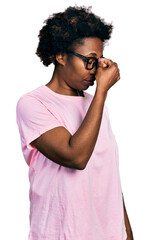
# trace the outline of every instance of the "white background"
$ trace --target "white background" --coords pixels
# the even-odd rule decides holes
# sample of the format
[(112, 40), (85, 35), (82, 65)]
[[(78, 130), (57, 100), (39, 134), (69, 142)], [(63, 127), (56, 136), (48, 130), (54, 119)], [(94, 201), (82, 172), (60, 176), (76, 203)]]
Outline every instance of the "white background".
[[(12, 1), (5, 1), (1, 7), (0, 47), (1, 73), (1, 92), (0, 96), (1, 112), (1, 138), (1, 157), (0, 192), (1, 196), (0, 211), (0, 238), (3, 239), (27, 240), (29, 229), (29, 192), (28, 167), (24, 159), (21, 151), (20, 138), (16, 123), (15, 114), (16, 104), (20, 96), (25, 93), (47, 83), (50, 79), (54, 66), (44, 67), (35, 53), (38, 42), (37, 34), (43, 25), (43, 21), (50, 15), (55, 12), (64, 11), (66, 7), (77, 4), (78, 5), (92, 6), (92, 11), (96, 14), (105, 19), (106, 22), (113, 23), (114, 27), (113, 34), (108, 46), (105, 47), (104, 56), (117, 62), (120, 69), (121, 80), (117, 83), (109, 90), (106, 102), (109, 110), (110, 119), (113, 131), (116, 137), (119, 148), (121, 181), (126, 207), (134, 235), (135, 240), (144, 240), (150, 239), (149, 227), (150, 205), (150, 176), (149, 171), (150, 151), (149, 153), (150, 121), (149, 107), (150, 99), (150, 83), (149, 69), (150, 43), (149, 24), (150, 22), (148, 1), (138, 1), (132, 0), (121, 1), (117, 0), (97, 1), (88, 0), (64, 1), (50, 1), (45, 0), (37, 1), (33, 0), (19, 1), (16, 0)], [(95, 84), (86, 91), (94, 95), (95, 89)]]

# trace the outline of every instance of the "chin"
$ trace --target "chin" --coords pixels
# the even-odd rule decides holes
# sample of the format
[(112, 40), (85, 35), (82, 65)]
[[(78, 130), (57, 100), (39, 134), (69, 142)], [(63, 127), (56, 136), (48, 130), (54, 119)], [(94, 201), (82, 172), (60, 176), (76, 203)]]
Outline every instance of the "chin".
[(90, 86), (85, 86), (84, 90), (88, 89)]

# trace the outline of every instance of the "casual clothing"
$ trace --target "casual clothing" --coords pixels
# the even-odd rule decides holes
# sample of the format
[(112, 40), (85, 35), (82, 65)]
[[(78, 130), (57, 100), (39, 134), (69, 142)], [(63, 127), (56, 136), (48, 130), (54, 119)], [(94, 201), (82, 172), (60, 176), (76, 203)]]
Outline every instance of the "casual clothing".
[(119, 156), (117, 144), (113, 133), (111, 127), (109, 119), (108, 110), (104, 103), (103, 113), (100, 130), (94, 150), (84, 170), (71, 169), (60, 165), (47, 158), (35, 148), (31, 144), (31, 142), (47, 131), (56, 127), (64, 127), (73, 135), (79, 128), (87, 112), (93, 97), (90, 93), (84, 92), (84, 96), (69, 96), (56, 93), (46, 86), (41, 86), (31, 92), (24, 95), (19, 99), (17, 106), (17, 121), (20, 133), (22, 149), (24, 157), (29, 167), (30, 195), (30, 227), (29, 240), (126, 240), (127, 236), (125, 227), (121, 184), (119, 170)]

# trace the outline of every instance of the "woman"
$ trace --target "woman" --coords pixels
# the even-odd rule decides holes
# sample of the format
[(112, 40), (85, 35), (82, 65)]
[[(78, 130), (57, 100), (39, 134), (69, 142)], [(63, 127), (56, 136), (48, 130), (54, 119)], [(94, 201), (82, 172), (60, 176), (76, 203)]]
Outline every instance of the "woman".
[[(123, 201), (119, 174), (118, 157), (118, 150), (116, 141), (111, 129), (108, 112), (105, 102), (108, 90), (120, 79), (119, 69), (116, 63), (103, 57), (103, 50), (105, 42), (110, 38), (113, 26), (91, 13), (89, 8), (70, 7), (61, 13), (54, 14), (47, 19), (39, 34), (39, 44), (36, 52), (45, 66), (49, 66), (52, 62), (55, 66), (53, 75), (50, 81), (46, 84), (22, 96), (18, 102), (17, 107), (17, 121), (21, 138), (22, 150), (26, 161), (29, 166), (30, 194), (30, 227), (29, 240), (65, 240), (120, 240), (133, 239), (132, 232)], [(96, 90), (94, 96), (84, 91), (94, 84), (94, 80), (96, 83)]]

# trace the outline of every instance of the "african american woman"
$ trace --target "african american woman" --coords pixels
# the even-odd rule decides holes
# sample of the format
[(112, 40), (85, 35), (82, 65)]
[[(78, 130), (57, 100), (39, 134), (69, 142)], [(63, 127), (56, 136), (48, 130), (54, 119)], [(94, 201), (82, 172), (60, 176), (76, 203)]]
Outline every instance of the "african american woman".
[[(54, 65), (54, 71), (49, 82), (22, 95), (17, 104), (17, 122), (19, 129), (23, 154), (29, 169), (30, 191), (30, 225), (29, 240), (133, 240), (133, 236), (132, 231), (124, 204), (119, 173), (119, 158), (117, 142), (111, 128), (108, 111), (105, 101), (109, 90), (120, 78), (118, 64), (109, 59), (103, 57), (103, 52), (105, 44), (110, 38), (113, 28), (112, 24), (107, 24), (104, 20), (92, 13), (89, 7), (69, 7), (63, 12), (56, 13), (48, 17), (39, 33), (39, 41), (36, 53), (44, 65), (48, 66), (53, 63)], [(96, 87), (94, 96), (86, 92), (87, 89), (96, 83)]]

